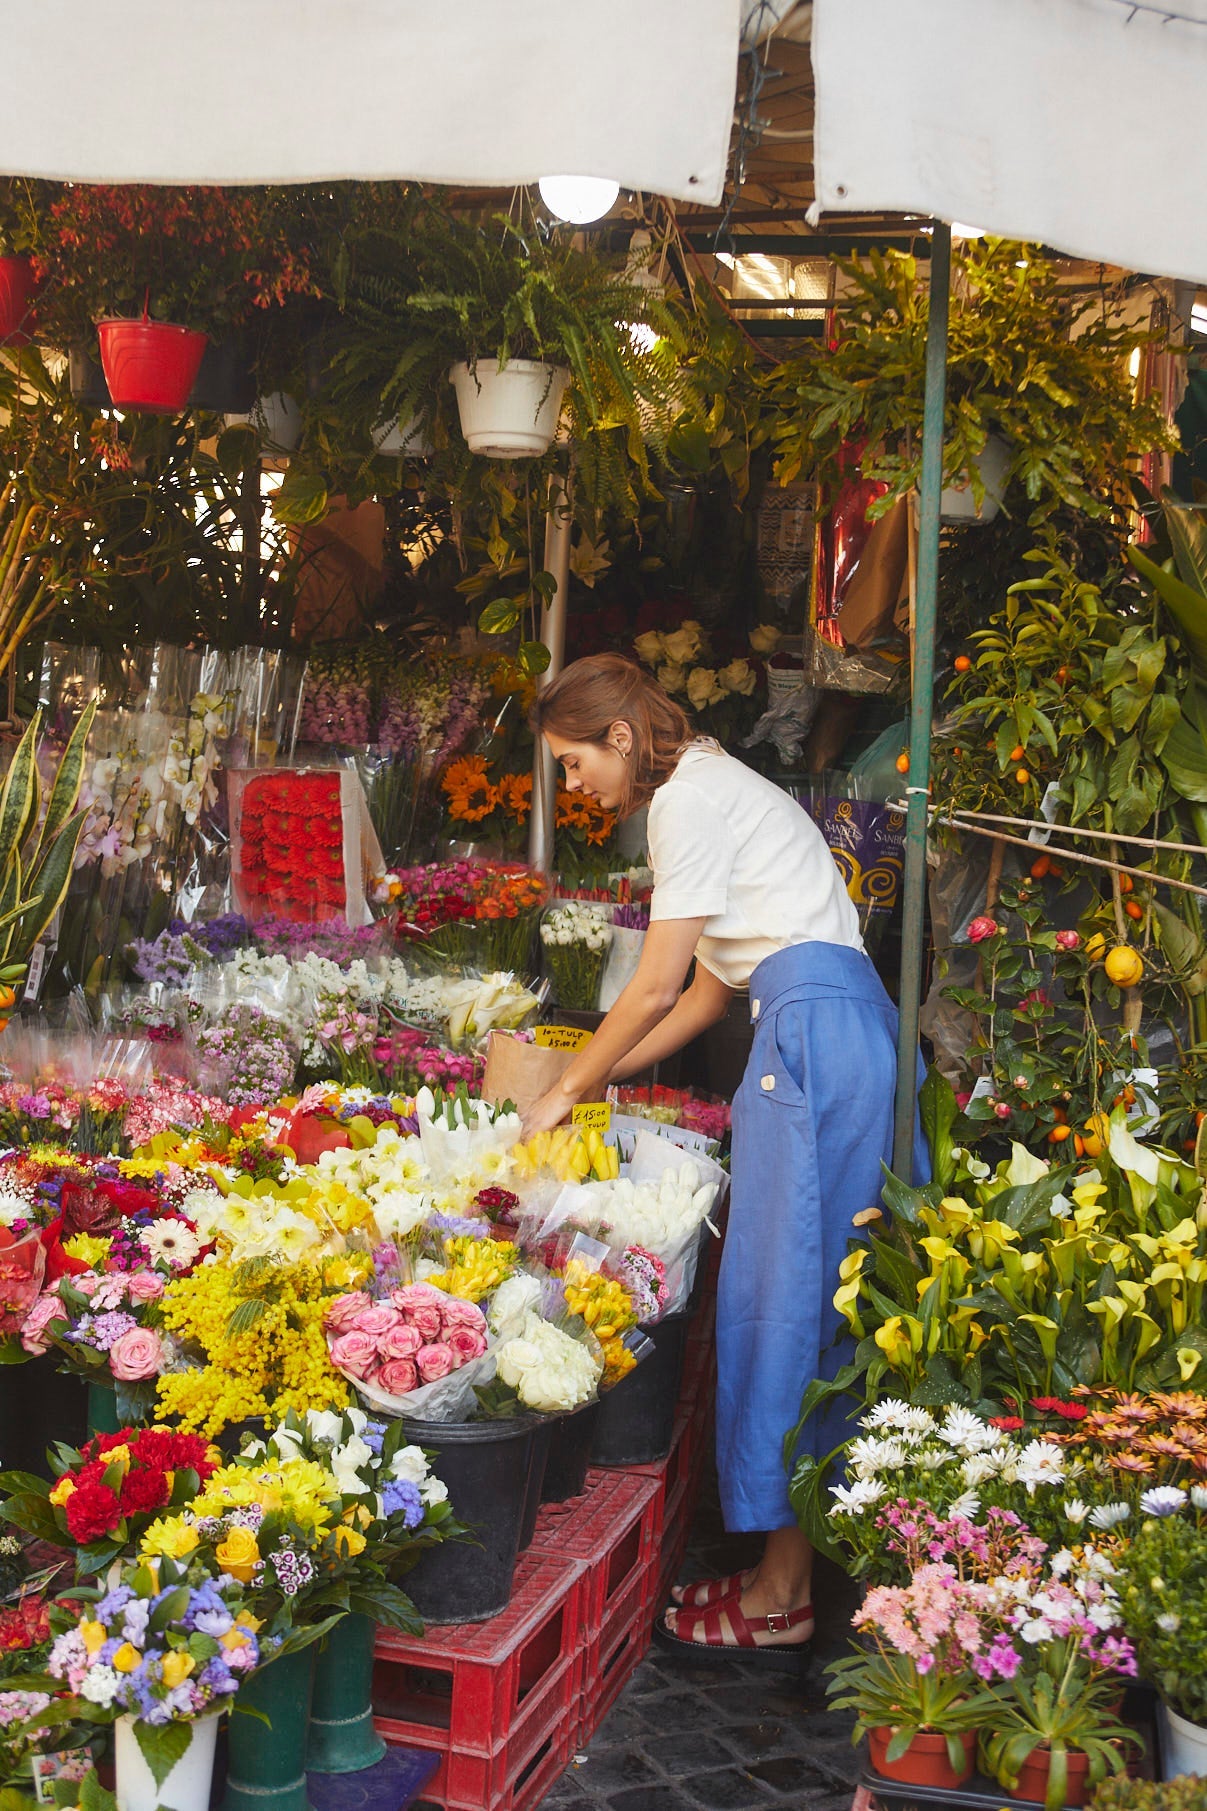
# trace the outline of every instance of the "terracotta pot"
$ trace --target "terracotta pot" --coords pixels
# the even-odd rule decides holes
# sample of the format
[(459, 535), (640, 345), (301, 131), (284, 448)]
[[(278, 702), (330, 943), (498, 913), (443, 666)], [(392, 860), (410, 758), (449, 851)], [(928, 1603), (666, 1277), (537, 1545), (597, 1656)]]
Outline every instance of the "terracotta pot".
[[(1018, 1785), (1009, 1791), (1012, 1798), (1043, 1803), (1048, 1785), (1051, 1754), (1045, 1744), (1035, 1748), (1019, 1770)], [(1081, 1806), (1087, 1803), (1089, 1795), (1088, 1781), (1089, 1757), (1080, 1751), (1070, 1751), (1067, 1755), (1067, 1781), (1063, 1804), (1067, 1806)]]
[(945, 1734), (925, 1731), (915, 1735), (904, 1755), (891, 1763), (887, 1758), (887, 1749), (894, 1733), (891, 1728), (874, 1728), (869, 1731), (870, 1758), (873, 1768), (884, 1777), (909, 1784), (954, 1788), (959, 1787), (970, 1778), (974, 1768), (976, 1737), (975, 1731), (961, 1732), (958, 1738), (965, 1751), (965, 1765), (958, 1772), (951, 1767)]

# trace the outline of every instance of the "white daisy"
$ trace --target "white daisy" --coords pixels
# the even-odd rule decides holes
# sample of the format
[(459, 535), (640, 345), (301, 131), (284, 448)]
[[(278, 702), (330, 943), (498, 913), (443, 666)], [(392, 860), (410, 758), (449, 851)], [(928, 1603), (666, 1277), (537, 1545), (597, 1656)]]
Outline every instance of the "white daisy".
[(183, 1220), (163, 1218), (154, 1221), (140, 1233), (140, 1242), (152, 1263), (165, 1263), (174, 1269), (183, 1270), (195, 1261), (202, 1248), (202, 1242), (195, 1231)]
[(1179, 1512), (1187, 1503), (1187, 1493), (1177, 1486), (1159, 1486), (1143, 1492), (1140, 1498), (1140, 1507), (1147, 1514), (1159, 1517), (1166, 1517)]
[(1084, 1522), (1089, 1514), (1089, 1506), (1077, 1498), (1063, 1502), (1062, 1508), (1065, 1518), (1076, 1526)]
[(1107, 1531), (1120, 1525), (1130, 1517), (1130, 1506), (1123, 1502), (1116, 1502), (1097, 1506), (1090, 1511), (1089, 1519), (1091, 1527), (1103, 1531)]
[(872, 1506), (886, 1495), (886, 1485), (872, 1479), (858, 1478), (849, 1487), (835, 1486), (831, 1489), (836, 1508), (847, 1513), (856, 1514)]

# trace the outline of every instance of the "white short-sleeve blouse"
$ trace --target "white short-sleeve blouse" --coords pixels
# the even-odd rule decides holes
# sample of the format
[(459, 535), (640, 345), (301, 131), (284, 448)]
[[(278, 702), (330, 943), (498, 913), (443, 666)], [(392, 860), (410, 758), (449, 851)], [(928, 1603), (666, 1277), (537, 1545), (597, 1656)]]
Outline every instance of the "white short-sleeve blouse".
[(732, 989), (745, 988), (758, 962), (781, 949), (812, 940), (862, 949), (857, 913), (829, 848), (813, 820), (785, 791), (712, 743), (693, 743), (683, 754), (673, 774), (655, 792), (648, 808), (648, 848), (654, 876), (651, 920), (703, 917), (707, 920), (696, 950), (698, 960)]

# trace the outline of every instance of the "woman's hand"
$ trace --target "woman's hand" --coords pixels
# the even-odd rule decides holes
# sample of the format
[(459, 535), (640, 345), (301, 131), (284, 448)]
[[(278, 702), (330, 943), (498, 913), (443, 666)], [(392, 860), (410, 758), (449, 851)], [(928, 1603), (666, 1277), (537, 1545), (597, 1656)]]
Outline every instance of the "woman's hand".
[(559, 1081), (533, 1104), (522, 1120), (521, 1139), (524, 1143), (541, 1132), (552, 1130), (569, 1118), (575, 1103), (575, 1097), (567, 1093)]

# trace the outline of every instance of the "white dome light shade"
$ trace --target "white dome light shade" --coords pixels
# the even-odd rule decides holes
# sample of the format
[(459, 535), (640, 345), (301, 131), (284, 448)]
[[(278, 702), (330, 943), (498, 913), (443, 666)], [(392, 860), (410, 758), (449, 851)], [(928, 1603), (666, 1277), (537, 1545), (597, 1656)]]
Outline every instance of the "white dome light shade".
[(542, 177), (538, 185), (542, 199), (553, 215), (562, 220), (577, 224), (591, 223), (607, 214), (619, 196), (619, 184), (609, 179), (587, 176), (558, 175)]

